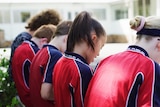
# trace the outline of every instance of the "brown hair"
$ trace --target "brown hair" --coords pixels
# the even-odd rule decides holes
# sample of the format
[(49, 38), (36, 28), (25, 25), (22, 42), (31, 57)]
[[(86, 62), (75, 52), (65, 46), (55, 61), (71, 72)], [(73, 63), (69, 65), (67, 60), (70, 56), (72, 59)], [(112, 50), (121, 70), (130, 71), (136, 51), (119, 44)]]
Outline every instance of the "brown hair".
[(34, 31), (38, 29), (41, 25), (51, 24), (55, 25), (59, 24), (59, 23), (61, 20), (59, 13), (55, 10), (53, 9), (46, 9), (48, 10), (44, 10), (39, 13), (38, 14), (34, 16), (29, 19), (26, 27), (24, 28), (29, 29), (31, 30), (29, 31)]
[(60, 22), (57, 26), (57, 28), (54, 35), (56, 36), (67, 35), (69, 32), (71, 26), (73, 22), (71, 21), (64, 21)]
[(47, 38), (48, 41), (46, 42), (50, 42), (51, 38), (53, 38), (54, 34), (56, 30), (56, 26), (51, 24), (47, 24), (49, 25), (43, 25), (36, 30), (33, 35), (33, 37), (42, 38)]

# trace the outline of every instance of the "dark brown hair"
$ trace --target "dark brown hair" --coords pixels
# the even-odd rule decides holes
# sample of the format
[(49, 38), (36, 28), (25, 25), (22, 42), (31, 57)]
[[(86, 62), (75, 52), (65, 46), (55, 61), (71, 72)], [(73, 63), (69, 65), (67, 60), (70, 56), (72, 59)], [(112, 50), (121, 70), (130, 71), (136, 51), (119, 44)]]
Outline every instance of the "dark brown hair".
[(85, 11), (84, 11), (80, 13), (79, 13), (74, 20), (72, 26), (68, 35), (67, 44), (67, 50), (65, 51), (71, 52), (73, 51), (75, 44), (79, 43), (83, 41), (86, 41), (88, 44), (88, 46), (91, 46), (94, 51), (94, 44), (91, 38), (91, 32), (95, 32), (96, 36), (99, 38), (101, 36), (105, 36), (106, 34), (104, 29), (100, 23), (91, 17), (89, 13)]
[(29, 31), (34, 31), (38, 29), (39, 27), (43, 25), (50, 24), (56, 25), (59, 24), (59, 23), (61, 20), (59, 13), (55, 10), (53, 9), (46, 9), (48, 10), (44, 10), (39, 13), (38, 14), (34, 16), (29, 19), (26, 27), (24, 28), (29, 29), (31, 30)]

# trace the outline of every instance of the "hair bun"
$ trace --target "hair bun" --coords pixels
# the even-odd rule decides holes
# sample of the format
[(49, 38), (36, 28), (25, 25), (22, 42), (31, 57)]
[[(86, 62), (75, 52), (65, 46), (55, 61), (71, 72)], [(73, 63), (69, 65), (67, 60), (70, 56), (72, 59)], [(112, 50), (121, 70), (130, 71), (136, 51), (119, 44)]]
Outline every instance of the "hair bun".
[(145, 17), (142, 16), (138, 16), (134, 18), (135, 19), (130, 20), (130, 27), (138, 32), (139, 31), (144, 27), (145, 23)]

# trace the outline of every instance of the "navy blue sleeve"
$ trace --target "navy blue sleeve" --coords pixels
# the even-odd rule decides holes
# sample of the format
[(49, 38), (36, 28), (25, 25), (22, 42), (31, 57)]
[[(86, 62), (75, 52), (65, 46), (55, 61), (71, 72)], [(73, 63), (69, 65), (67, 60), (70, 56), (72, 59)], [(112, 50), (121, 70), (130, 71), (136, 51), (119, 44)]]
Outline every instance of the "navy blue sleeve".
[(52, 83), (52, 74), (54, 67), (57, 62), (62, 56), (63, 55), (59, 52), (51, 52), (50, 55), (51, 57), (49, 62), (50, 62), (48, 66), (48, 68), (46, 72), (47, 72), (46, 75), (47, 76), (43, 78), (45, 78), (44, 82), (51, 83)]
[(160, 68), (159, 64), (155, 63), (155, 78), (154, 91), (154, 99), (153, 97), (154, 103), (154, 107), (160, 107), (160, 82), (159, 84), (160, 78)]
[(84, 99), (88, 86), (91, 79), (93, 75), (92, 72), (93, 72), (91, 68), (89, 66), (85, 65), (80, 62), (77, 61), (77, 64), (79, 68), (81, 74), (82, 84), (82, 89), (83, 99)]

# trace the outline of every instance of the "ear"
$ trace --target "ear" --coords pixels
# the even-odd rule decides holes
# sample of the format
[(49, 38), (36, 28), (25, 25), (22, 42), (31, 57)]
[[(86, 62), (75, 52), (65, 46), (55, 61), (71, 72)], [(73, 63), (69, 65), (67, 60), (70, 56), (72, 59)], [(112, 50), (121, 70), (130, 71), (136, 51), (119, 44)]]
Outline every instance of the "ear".
[(41, 38), (40, 42), (41, 40), (41, 44), (43, 44), (48, 43), (48, 39), (46, 38)]
[(69, 35), (65, 35), (63, 41), (66, 42), (67, 42), (68, 36)]
[(95, 35), (90, 35), (93, 37), (91, 37), (94, 42), (96, 42), (97, 38), (97, 36)]
[(158, 42), (157, 45), (158, 51), (160, 51), (160, 42)]

